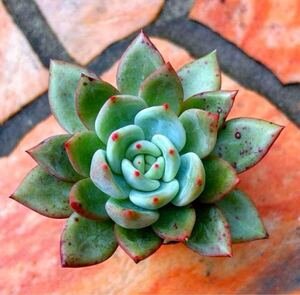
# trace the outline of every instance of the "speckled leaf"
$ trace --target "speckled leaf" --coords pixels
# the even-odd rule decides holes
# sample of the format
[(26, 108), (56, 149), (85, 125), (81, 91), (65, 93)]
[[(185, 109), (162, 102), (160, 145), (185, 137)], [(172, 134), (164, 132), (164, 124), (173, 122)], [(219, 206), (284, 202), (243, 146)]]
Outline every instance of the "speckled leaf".
[(80, 119), (85, 126), (90, 130), (95, 131), (95, 121), (98, 114), (101, 108), (108, 98), (114, 95), (118, 95), (118, 90), (108, 83), (104, 81), (98, 79), (92, 78), (82, 73), (79, 81), (75, 95), (75, 101), (76, 111)]
[(220, 209), (228, 222), (230, 226), (231, 238), (234, 243), (252, 241), (252, 240), (263, 239), (268, 237), (268, 235), (253, 202), (251, 200), (246, 194), (239, 190), (235, 190), (230, 193), (222, 200), (216, 203)]
[(96, 132), (102, 142), (106, 143), (110, 135), (113, 131), (131, 124), (133, 124), (135, 116), (138, 112), (147, 107), (146, 103), (140, 98), (134, 96), (128, 95), (116, 95), (118, 96), (113, 96), (104, 104), (99, 113), (96, 120), (95, 124)]
[(190, 236), (196, 220), (196, 214), (194, 208), (188, 207), (182, 207), (166, 206), (159, 210), (160, 214), (160, 218), (156, 223), (152, 225), (153, 230), (155, 231), (157, 235), (161, 237), (164, 241), (166, 243), (173, 241), (177, 241), (182, 242), (186, 241)]
[(184, 66), (179, 70), (178, 75), (180, 77), (184, 91), (184, 97), (185, 99), (198, 93), (208, 91), (212, 91), (219, 90), (221, 85), (221, 76), (216, 54), (216, 51), (213, 51), (205, 56)]
[(168, 103), (170, 107), (176, 114), (180, 113), (181, 106), (183, 99), (183, 89), (181, 83), (177, 74), (169, 62), (158, 69), (149, 76), (144, 81), (141, 85), (139, 92), (139, 96), (143, 98), (146, 102), (148, 106), (153, 106), (162, 105)]
[(216, 114), (208, 112), (198, 109), (189, 109), (182, 113), (179, 119), (184, 127), (186, 134), (186, 143), (181, 153), (192, 152), (198, 155), (201, 159), (209, 155), (214, 148), (216, 143), (218, 127), (218, 120), (219, 116)]
[(34, 167), (24, 179), (15, 192), (11, 197), (13, 199), (17, 201), (27, 207), (45, 216), (52, 218), (65, 218), (71, 215), (72, 211), (69, 205), (69, 193), (73, 184), (64, 182), (51, 175), (47, 174), (43, 169), (39, 167)]
[(199, 197), (205, 186), (206, 179), (205, 170), (203, 166), (202, 162), (198, 156), (194, 153), (189, 152), (181, 156), (181, 162), (179, 170), (176, 179), (178, 180), (180, 189), (178, 193), (172, 202), (176, 206), (185, 206), (189, 204)]
[(193, 229), (192, 233), (189, 239), (186, 243), (187, 246), (201, 255), (208, 256), (227, 256), (231, 257), (231, 241), (229, 229), (229, 225), (223, 216), (220, 210), (213, 206), (205, 206), (196, 209), (196, 222)]
[(125, 228), (132, 229), (137, 229), (146, 227), (154, 223), (158, 220), (159, 216), (158, 211), (144, 209), (137, 206), (130, 202), (128, 199), (124, 200), (118, 200), (110, 198), (106, 204), (105, 208), (107, 212), (111, 219), (121, 226)]
[(80, 267), (98, 264), (109, 258), (115, 251), (118, 245), (114, 233), (114, 225), (110, 220), (106, 221), (98, 221), (87, 219), (74, 212), (67, 221), (61, 239), (61, 263), (63, 267)]
[(148, 76), (162, 65), (164, 64), (164, 60), (158, 51), (146, 35), (142, 31), (132, 42), (131, 44), (124, 53), (119, 64), (117, 75), (117, 82), (118, 88), (122, 94), (126, 94), (137, 95), (141, 84)]
[(69, 133), (73, 133), (86, 130), (85, 126), (83, 124), (79, 118), (76, 112), (75, 107), (75, 101), (74, 96), (77, 86), (77, 85), (82, 73), (84, 73), (94, 77), (94, 75), (89, 73), (86, 69), (65, 62), (52, 60), (50, 66), (49, 98), (50, 107), (53, 114), (56, 118), (60, 125)]
[(92, 179), (87, 178), (79, 181), (72, 187), (70, 194), (70, 205), (73, 210), (84, 217), (91, 219), (98, 220), (102, 220), (109, 219), (105, 209), (105, 204), (109, 197), (96, 187), (91, 180)]
[(116, 224), (115, 227), (115, 234), (118, 242), (120, 246), (134, 261), (136, 263), (150, 256), (161, 246), (162, 240), (155, 234), (151, 228), (135, 229), (127, 229), (120, 226)]
[(259, 119), (247, 118), (238, 118), (227, 121), (223, 129), (219, 131), (218, 137), (214, 152), (215, 154), (229, 162), (234, 167), (238, 173), (245, 171), (256, 164), (262, 159), (283, 129), (283, 127), (273, 123)]
[(186, 99), (182, 106), (182, 112), (188, 109), (194, 108), (199, 109), (218, 114), (219, 116), (218, 125), (219, 129), (223, 124), (226, 118), (230, 111), (234, 101), (234, 99), (238, 91), (223, 91), (211, 91), (200, 93)]
[(75, 182), (83, 177), (73, 169), (66, 152), (64, 144), (72, 135), (56, 135), (58, 136), (53, 136), (47, 139), (36, 146), (32, 148), (27, 151), (36, 162), (48, 173), (64, 181), (71, 182)]
[(229, 163), (222, 159), (214, 156), (210, 156), (210, 157), (203, 160), (203, 163), (206, 175), (206, 181), (205, 188), (197, 200), (204, 203), (213, 203), (221, 199), (235, 187), (239, 181), (239, 179), (235, 171)]
[(103, 143), (99, 139), (94, 132), (88, 131), (77, 133), (70, 138), (65, 144), (65, 148), (70, 161), (74, 169), (80, 174), (87, 177), (90, 175), (90, 171), (91, 161), (94, 154), (97, 150), (104, 147)]

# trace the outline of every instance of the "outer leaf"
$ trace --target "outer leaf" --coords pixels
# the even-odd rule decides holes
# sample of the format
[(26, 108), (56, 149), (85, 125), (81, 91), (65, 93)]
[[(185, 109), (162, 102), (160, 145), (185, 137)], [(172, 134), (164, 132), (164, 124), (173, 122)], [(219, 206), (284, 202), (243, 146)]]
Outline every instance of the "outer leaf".
[(183, 149), (182, 153), (188, 152), (192, 152), (198, 155), (201, 159), (209, 155), (214, 148), (216, 141), (217, 137), (218, 125), (218, 121), (219, 115), (197, 109), (190, 109), (181, 114), (179, 119), (184, 127), (186, 132), (186, 143)]
[(126, 94), (137, 95), (141, 84), (145, 78), (149, 77), (148, 76), (162, 65), (164, 64), (163, 58), (158, 51), (145, 34), (142, 31), (132, 42), (123, 55), (119, 64), (117, 75), (117, 82), (118, 88), (120, 92)]
[(119, 93), (118, 90), (108, 83), (101, 80), (92, 78), (82, 73), (81, 75), (75, 95), (75, 99), (76, 111), (80, 119), (86, 127), (90, 130), (95, 131), (95, 121), (98, 114), (101, 108), (108, 98)]
[(148, 108), (141, 111), (135, 116), (134, 124), (142, 128), (145, 134), (145, 139), (150, 140), (154, 135), (159, 134), (163, 135), (169, 138), (176, 147), (178, 151), (181, 151), (185, 144), (186, 140), (186, 136), (185, 131), (181, 123), (175, 113), (171, 110), (170, 110), (168, 104), (163, 106), (157, 106)]
[(52, 218), (65, 218), (71, 215), (72, 211), (69, 205), (68, 199), (72, 184), (64, 182), (58, 179), (53, 176), (46, 173), (41, 167), (36, 167), (30, 171), (11, 198), (15, 200), (33, 210), (45, 216)]
[(271, 146), (279, 135), (283, 129), (283, 127), (267, 121), (249, 118), (238, 118), (227, 121), (223, 129), (219, 133), (214, 153), (227, 161), (235, 168), (237, 172), (242, 172), (248, 169), (258, 163), (268, 151)]
[(90, 219), (98, 220), (102, 220), (109, 219), (105, 209), (105, 204), (109, 197), (96, 187), (91, 180), (92, 179), (87, 178), (79, 181), (72, 188), (70, 194), (70, 205), (74, 211), (82, 216)]
[(158, 212), (154, 210), (147, 210), (139, 207), (135, 205), (128, 200), (118, 200), (110, 198), (105, 207), (107, 212), (111, 219), (121, 226), (125, 228), (131, 229), (135, 229), (144, 228), (154, 223), (158, 220), (159, 216)]
[(213, 203), (221, 199), (235, 187), (239, 181), (235, 171), (230, 164), (223, 160), (219, 158), (211, 156), (211, 157), (204, 159), (203, 163), (206, 175), (206, 181), (205, 188), (201, 195), (199, 196), (198, 201), (205, 203)]
[(230, 111), (234, 101), (234, 99), (238, 91), (223, 91), (210, 91), (197, 94), (185, 100), (182, 106), (182, 111), (193, 108), (200, 109), (210, 112), (218, 114), (219, 118), (218, 127), (222, 126), (227, 116)]
[(205, 207), (198, 208), (196, 214), (197, 215), (195, 224), (191, 235), (189, 239), (186, 243), (187, 246), (201, 255), (208, 256), (227, 256), (231, 257), (231, 241), (229, 229), (229, 225), (227, 223), (220, 210), (213, 206), (203, 206)]
[(219, 90), (221, 85), (221, 76), (216, 54), (216, 51), (214, 51), (201, 58), (186, 65), (179, 70), (178, 74), (181, 80), (184, 91), (184, 99), (188, 98), (191, 96), (201, 92), (208, 91), (212, 91)]
[(185, 242), (190, 236), (196, 220), (196, 214), (194, 208), (186, 207), (180, 207), (180, 208), (172, 206), (166, 206), (159, 210), (160, 214), (160, 218), (156, 223), (152, 225), (153, 230), (163, 239), (165, 243), (172, 241)]
[(87, 177), (90, 175), (90, 169), (92, 158), (95, 152), (99, 149), (104, 147), (103, 143), (99, 139), (94, 132), (88, 131), (77, 133), (70, 138), (65, 144), (65, 148), (70, 161), (74, 169), (80, 174)]
[(268, 237), (268, 235), (263, 224), (253, 203), (249, 197), (243, 192), (238, 190), (234, 190), (229, 194), (222, 200), (217, 203), (217, 205), (220, 209), (228, 222), (230, 226), (232, 241), (236, 243), (250, 241), (258, 239), (263, 239)]
[(159, 68), (144, 80), (139, 91), (139, 96), (143, 98), (146, 102), (148, 106), (153, 106), (162, 105), (168, 103), (170, 107), (176, 114), (180, 113), (181, 106), (183, 99), (183, 89), (180, 81), (175, 70), (173, 68), (169, 62)]
[(146, 103), (141, 99), (137, 97), (129, 95), (119, 95), (112, 97), (104, 104), (99, 113), (96, 120), (95, 124), (96, 132), (102, 142), (106, 143), (110, 135), (113, 131), (131, 124), (133, 124), (135, 115), (143, 109), (147, 107)]
[(64, 145), (67, 140), (72, 136), (68, 135), (56, 135), (58, 136), (53, 136), (47, 139), (36, 146), (27, 151), (36, 162), (48, 173), (64, 181), (71, 182), (75, 182), (83, 177), (73, 169), (66, 152)]
[(194, 153), (188, 153), (181, 156), (181, 164), (178, 173), (176, 177), (179, 183), (180, 188), (178, 193), (172, 202), (176, 206), (184, 206), (189, 204), (199, 197), (205, 186), (206, 177), (205, 174), (205, 170), (203, 166), (202, 162), (198, 156)]
[(127, 198), (131, 189), (129, 187), (122, 177), (114, 174), (111, 170), (108, 164), (106, 159), (106, 155), (105, 151), (100, 149), (94, 154), (91, 165), (91, 172), (90, 177), (93, 182), (101, 191), (110, 196), (114, 198), (121, 199)]
[(113, 230), (113, 223), (110, 221), (98, 221), (86, 219), (78, 214), (73, 213), (66, 223), (61, 239), (61, 263), (63, 267), (82, 267), (97, 264), (109, 258), (115, 251), (118, 245)]
[(150, 256), (161, 246), (162, 242), (160, 238), (153, 232), (151, 228), (135, 229), (126, 229), (116, 224), (115, 227), (115, 234), (119, 244), (124, 251), (137, 263), (146, 258)]
[(50, 66), (49, 96), (49, 101), (52, 113), (56, 118), (59, 123), (67, 132), (72, 133), (87, 130), (83, 124), (80, 120), (76, 112), (75, 107), (74, 94), (76, 90), (78, 82), (82, 73), (88, 74), (92, 76), (94, 74), (89, 74), (87, 70), (77, 66), (63, 62), (59, 61), (52, 60)]

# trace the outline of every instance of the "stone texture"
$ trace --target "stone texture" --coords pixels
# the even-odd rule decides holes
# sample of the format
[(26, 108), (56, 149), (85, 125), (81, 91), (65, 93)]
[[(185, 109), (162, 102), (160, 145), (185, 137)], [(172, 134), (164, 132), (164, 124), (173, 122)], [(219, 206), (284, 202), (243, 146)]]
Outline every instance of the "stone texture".
[(154, 20), (160, 11), (164, 3), (164, 0), (136, 0), (132, 1), (116, 0), (105, 0), (101, 1), (95, 0), (84, 0), (66, 1), (54, 0), (50, 1), (46, 0), (35, 0), (48, 22), (52, 29), (71, 56), (80, 64), (86, 64), (93, 58), (104, 50), (108, 46), (118, 40), (119, 40), (137, 30), (142, 28)]
[[(264, 98), (253, 92), (245, 89), (229, 78), (223, 75), (223, 89), (240, 89), (230, 117), (247, 116), (263, 118), (287, 126), (268, 154), (259, 164), (241, 175), (240, 187), (252, 196), (265, 222), (270, 235), (270, 239), (233, 246), (233, 258), (203, 258), (182, 245), (170, 245), (161, 247), (153, 256), (137, 265), (118, 248), (114, 256), (102, 264), (81, 269), (61, 269), (59, 262), (59, 240), (64, 221), (47, 219), (4, 197), (0, 199), (0, 242), (1, 248), (0, 289), (3, 294), (62, 294), (66, 295), (77, 294), (232, 294), (276, 294), (300, 294), (299, 271), (300, 256), (299, 249), (300, 236), (299, 217), (300, 196), (299, 192), (300, 174), (299, 168), (300, 164), (299, 150), (300, 132), (289, 120)], [(0, 190), (3, 197), (11, 194), (27, 171), (34, 166), (33, 161), (23, 152), (30, 146), (53, 134), (62, 132), (52, 117), (37, 125), (23, 140), (9, 157), (0, 159)], [(153, 39), (165, 57), (178, 67), (191, 58), (185, 51), (163, 40)], [(104, 75), (106, 79), (111, 79), (115, 73), (115, 65), (110, 72)]]
[(2, 2), (0, 2), (0, 67), (1, 71), (0, 82), (0, 124), (2, 123), (11, 116), (36, 97), (47, 89), (48, 75), (47, 70), (43, 67), (38, 58), (21, 32), (13, 22), (7, 11), (6, 11)]
[(273, 0), (260, 1), (258, 0), (228, 0), (224, 1), (216, 0), (196, 0), (190, 14), (190, 18), (198, 21), (208, 26), (228, 39), (236, 44), (250, 55), (270, 68), (280, 80), (284, 83), (300, 82), (300, 41), (299, 37), (300, 31), (299, 15), (300, 11), (300, 0), (285, 0), (287, 1)]

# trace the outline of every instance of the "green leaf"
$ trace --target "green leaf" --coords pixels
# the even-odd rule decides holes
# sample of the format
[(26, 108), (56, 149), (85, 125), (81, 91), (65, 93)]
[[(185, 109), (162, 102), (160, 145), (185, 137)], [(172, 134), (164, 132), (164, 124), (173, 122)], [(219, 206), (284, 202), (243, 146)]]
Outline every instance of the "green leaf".
[(121, 226), (125, 228), (132, 229), (137, 229), (146, 227), (156, 222), (159, 218), (159, 214), (157, 211), (144, 209), (133, 204), (128, 199), (124, 200), (118, 200), (111, 198), (107, 201), (105, 208), (108, 214), (112, 220)]
[(27, 207), (45, 216), (52, 218), (66, 218), (71, 215), (72, 211), (69, 205), (69, 193), (73, 184), (67, 183), (60, 180), (51, 175), (47, 174), (43, 169), (39, 167), (34, 167), (24, 179), (16, 191), (11, 197), (13, 199), (17, 201)]
[(146, 157), (147, 157), (152, 155), (154, 160), (153, 159), (154, 163), (156, 161), (156, 157), (158, 157), (161, 155), (161, 151), (160, 150), (156, 145), (149, 141), (144, 140), (140, 140), (135, 142), (129, 146), (126, 152), (126, 158), (130, 160), (133, 160), (135, 156), (142, 154), (144, 155), (145, 153)]
[(109, 258), (115, 251), (118, 245), (114, 233), (114, 226), (112, 221), (96, 221), (87, 219), (74, 212), (67, 221), (61, 239), (61, 263), (63, 267), (80, 267), (98, 264)]
[(178, 193), (172, 202), (176, 206), (185, 206), (189, 204), (199, 197), (205, 186), (206, 177), (205, 174), (205, 170), (203, 166), (202, 162), (198, 156), (194, 153), (188, 153), (181, 156), (181, 163), (176, 179), (178, 180), (180, 189)]
[(106, 155), (105, 151), (100, 149), (94, 154), (91, 165), (91, 171), (90, 175), (91, 179), (96, 186), (103, 192), (107, 195), (119, 199), (123, 199), (129, 197), (130, 188), (125, 181), (122, 176), (117, 175), (112, 172), (108, 164), (106, 159)]
[(231, 257), (231, 241), (229, 229), (229, 225), (227, 223), (220, 210), (213, 206), (204, 206), (197, 209), (196, 214), (196, 222), (193, 229), (192, 233), (186, 244), (189, 248), (195, 251), (201, 255), (208, 256), (227, 256)]
[(64, 144), (72, 135), (56, 135), (58, 136), (53, 136), (47, 139), (36, 146), (27, 151), (30, 155), (38, 164), (41, 167), (48, 173), (64, 181), (69, 182), (75, 182), (83, 177), (73, 169), (66, 152)]
[(232, 240), (234, 243), (252, 241), (252, 240), (263, 239), (268, 237), (268, 235), (253, 202), (251, 200), (246, 194), (239, 190), (235, 190), (230, 193), (221, 201), (217, 202), (217, 206), (219, 207), (229, 224)]
[(109, 219), (105, 209), (105, 204), (109, 197), (96, 187), (91, 180), (92, 179), (87, 178), (79, 181), (72, 188), (70, 194), (70, 205), (74, 211), (82, 216), (90, 219), (98, 220), (102, 220)]
[(147, 177), (151, 179), (161, 179), (163, 176), (165, 169), (165, 162), (163, 157), (158, 157), (157, 159), (151, 166), (147, 171), (145, 175)]
[(119, 95), (112, 97), (104, 104), (99, 113), (96, 120), (95, 126), (97, 134), (102, 141), (106, 144), (110, 135), (113, 131), (125, 126), (133, 124), (135, 116), (138, 112), (147, 107), (146, 103), (140, 98), (134, 96), (128, 95)]
[(154, 135), (159, 134), (163, 135), (169, 138), (175, 146), (180, 153), (185, 144), (186, 140), (186, 136), (185, 131), (183, 127), (176, 114), (171, 110), (170, 110), (168, 104), (163, 106), (156, 106), (144, 109), (137, 114), (134, 121), (134, 124), (142, 128), (144, 132), (146, 140), (151, 140)]
[(189, 109), (181, 114), (179, 119), (184, 127), (186, 132), (186, 143), (182, 151), (184, 153), (188, 152), (192, 152), (198, 155), (201, 159), (205, 157), (211, 153), (215, 146), (217, 137), (218, 127), (218, 120), (219, 116), (216, 114), (197, 109)]
[(160, 238), (153, 232), (151, 228), (135, 229), (126, 229), (116, 224), (115, 227), (115, 234), (119, 244), (122, 249), (133, 259), (135, 263), (137, 263), (146, 258), (150, 256), (161, 246), (162, 242)]
[(99, 149), (104, 147), (103, 143), (99, 139), (94, 132), (88, 131), (77, 133), (70, 138), (65, 144), (65, 148), (70, 161), (74, 169), (80, 174), (84, 176), (89, 177), (90, 173), (90, 169), (92, 158), (95, 152)]
[(221, 79), (220, 70), (217, 59), (216, 51), (214, 51), (201, 58), (186, 65), (179, 70), (178, 75), (180, 77), (184, 91), (184, 97), (185, 99), (196, 94), (207, 91), (212, 91), (219, 90), (221, 86)]
[(148, 76), (162, 65), (164, 64), (163, 58), (158, 51), (145, 34), (142, 31), (132, 42), (123, 55), (120, 61), (117, 74), (117, 82), (118, 88), (122, 94), (126, 94), (137, 95), (141, 84)]
[(214, 203), (222, 198), (228, 193), (238, 184), (239, 180), (234, 169), (233, 169), (231, 165), (224, 160), (213, 156), (210, 157), (205, 159), (204, 158), (203, 163), (206, 175), (206, 181), (205, 188), (197, 200), (204, 203)]
[(81, 75), (75, 95), (75, 99), (76, 111), (80, 119), (86, 127), (90, 130), (95, 131), (95, 121), (98, 114), (103, 105), (109, 97), (119, 94), (118, 90), (108, 83), (104, 81), (98, 79), (92, 78), (82, 73)]
[(135, 168), (138, 170), (143, 174), (145, 173), (145, 158), (143, 154), (141, 154), (136, 156), (135, 156), (132, 162)]
[(92, 76), (95, 76), (91, 74), (85, 69), (78, 66), (63, 62), (59, 61), (52, 60), (50, 66), (49, 96), (49, 101), (52, 113), (56, 118), (60, 125), (69, 133), (73, 133), (86, 130), (85, 126), (83, 124), (80, 120), (76, 112), (75, 107), (75, 103), (74, 96), (77, 86), (77, 85), (82, 73)]
[(139, 96), (143, 98), (146, 102), (148, 106), (153, 106), (162, 105), (166, 103), (169, 104), (170, 108), (178, 115), (180, 112), (181, 106), (183, 99), (183, 89), (180, 81), (175, 70), (173, 68), (170, 63), (166, 63), (168, 64), (163, 65), (144, 80), (144, 81), (141, 85), (139, 92)]
[(153, 210), (163, 207), (173, 199), (177, 193), (179, 189), (179, 185), (177, 180), (175, 179), (167, 183), (163, 182), (160, 183), (160, 187), (155, 190), (148, 192), (141, 191), (135, 190), (131, 190), (129, 197), (130, 201), (136, 205), (142, 208)]
[(215, 154), (229, 162), (234, 167), (238, 173), (242, 172), (250, 168), (256, 164), (262, 159), (281, 132), (284, 127), (264, 120), (249, 118), (238, 118), (227, 121), (223, 129), (219, 131), (217, 142), (214, 151)]
[(159, 210), (160, 214), (160, 217), (158, 221), (152, 225), (153, 230), (155, 231), (157, 235), (161, 237), (164, 241), (166, 243), (173, 241), (183, 242), (187, 240), (190, 236), (196, 220), (196, 214), (194, 208), (188, 207), (183, 207), (165, 206)]
[(200, 109), (210, 112), (215, 113), (219, 115), (218, 128), (219, 128), (223, 125), (226, 118), (230, 111), (234, 101), (234, 99), (238, 91), (223, 91), (210, 91), (197, 94), (185, 100), (182, 106), (182, 111), (193, 108)]

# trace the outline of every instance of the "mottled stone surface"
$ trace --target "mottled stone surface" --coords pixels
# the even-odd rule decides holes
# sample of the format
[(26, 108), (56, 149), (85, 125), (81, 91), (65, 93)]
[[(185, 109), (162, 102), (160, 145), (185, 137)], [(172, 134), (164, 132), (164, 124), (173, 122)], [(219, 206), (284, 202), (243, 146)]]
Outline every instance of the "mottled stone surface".
[(0, 124), (14, 114), (21, 108), (47, 89), (48, 79), (47, 71), (41, 64), (38, 58), (21, 32), (14, 23), (1, 2), (0, 3), (0, 67), (1, 71), (0, 80)]
[(300, 0), (267, 0), (263, 1), (255, 0), (228, 0), (224, 1), (216, 0), (196, 0), (190, 14), (190, 18), (198, 21), (208, 26), (223, 36), (236, 44), (250, 55), (270, 68), (280, 80), (284, 83), (300, 82), (300, 24), (299, 20), (300, 10)]
[[(247, 116), (263, 118), (287, 126), (266, 157), (256, 166), (241, 175), (240, 187), (250, 194), (257, 205), (270, 235), (270, 239), (233, 246), (233, 258), (203, 258), (182, 245), (163, 246), (150, 258), (136, 265), (122, 250), (118, 249), (114, 256), (102, 264), (81, 269), (62, 269), (59, 263), (59, 240), (64, 221), (47, 219), (6, 198), (6, 196), (12, 193), (21, 179), (34, 164), (24, 150), (53, 134), (62, 132), (52, 117), (40, 123), (23, 139), (15, 150), (9, 157), (0, 159), (0, 189), (2, 197), (0, 201), (0, 242), (1, 246), (0, 289), (3, 294), (65, 294), (180, 294), (265, 293), (269, 294), (280, 293), (291, 293), (296, 294), (300, 292), (299, 274), (300, 252), (299, 214), (300, 198), (299, 190), (300, 176), (300, 163), (299, 152), (300, 132), (290, 121), (264, 98), (253, 92), (245, 89), (227, 77), (223, 75), (223, 89), (240, 89), (230, 117)], [(165, 57), (178, 67), (191, 58), (185, 51), (165, 41), (155, 39), (154, 41)], [(105, 74), (105, 78), (111, 80), (116, 71), (114, 66), (110, 72)]]
[(118, 0), (82, 0), (68, 1), (54, 0), (50, 1), (46, 0), (35, 0), (53, 30), (70, 55), (80, 64), (86, 64), (93, 58), (104, 50), (108, 46), (116, 41), (121, 39), (135, 31), (142, 28), (154, 20), (159, 13), (164, 3), (164, 0), (134, 0), (130, 1)]

